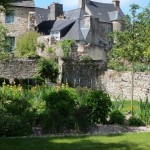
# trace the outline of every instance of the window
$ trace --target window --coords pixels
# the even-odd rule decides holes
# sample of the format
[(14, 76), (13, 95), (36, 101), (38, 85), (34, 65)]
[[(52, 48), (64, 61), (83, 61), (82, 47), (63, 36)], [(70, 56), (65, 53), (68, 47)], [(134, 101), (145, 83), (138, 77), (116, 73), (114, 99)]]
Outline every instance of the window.
[(6, 37), (6, 50), (9, 52), (13, 51), (15, 47), (15, 37)]
[(105, 33), (111, 32), (111, 27), (110, 26), (106, 26), (105, 29)]
[(6, 12), (5, 23), (13, 23), (14, 21), (14, 11), (8, 11)]

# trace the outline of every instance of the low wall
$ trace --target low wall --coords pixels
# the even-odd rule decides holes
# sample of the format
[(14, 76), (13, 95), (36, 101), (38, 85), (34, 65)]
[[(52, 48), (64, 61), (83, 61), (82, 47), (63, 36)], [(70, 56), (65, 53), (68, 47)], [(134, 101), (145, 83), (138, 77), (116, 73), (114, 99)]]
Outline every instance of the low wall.
[[(132, 86), (131, 82), (132, 76), (131, 72), (118, 72), (111, 70), (109, 70), (105, 72), (105, 74), (100, 77), (100, 79), (102, 83), (103, 89), (105, 89), (113, 98), (113, 96), (117, 96), (121, 95), (125, 98), (127, 99), (131, 99), (131, 92)], [(134, 99), (137, 100), (141, 99), (145, 99), (146, 95), (150, 98), (150, 73), (137, 72), (139, 73), (135, 73), (134, 80)]]
[(4, 60), (6, 61), (0, 61), (0, 78), (2, 78), (9, 79), (11, 83), (15, 79), (24, 79), (31, 78), (35, 75), (36, 71), (37, 61), (39, 60), (6, 60), (8, 61)]
[(64, 83), (69, 83), (70, 86), (75, 87), (86, 87), (94, 89), (100, 88), (101, 86), (101, 82), (98, 80), (99, 76), (105, 72), (107, 68), (107, 66), (106, 62), (102, 61), (92, 61), (88, 62), (70, 61), (65, 61), (63, 65), (63, 68), (62, 79)]

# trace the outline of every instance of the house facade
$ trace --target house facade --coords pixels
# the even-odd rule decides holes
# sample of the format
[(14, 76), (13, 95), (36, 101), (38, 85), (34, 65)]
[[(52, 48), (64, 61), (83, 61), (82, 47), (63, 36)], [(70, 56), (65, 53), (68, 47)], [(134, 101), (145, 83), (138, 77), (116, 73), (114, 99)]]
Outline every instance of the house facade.
[[(105, 3), (101, 3), (88, 0), (79, 0), (79, 8), (74, 10), (66, 11), (64, 13), (63, 9), (62, 4), (54, 3), (49, 6), (50, 11), (49, 20), (44, 21), (39, 24), (36, 28), (37, 28), (38, 32), (42, 34), (46, 41), (49, 40), (50, 42), (52, 37), (53, 38), (57, 41), (69, 40), (73, 40), (77, 42), (78, 44), (78, 48), (77, 50), (80, 56), (82, 54), (86, 54), (88, 55), (94, 60), (100, 60), (107, 61), (107, 52), (111, 49), (112, 45), (112, 41), (109, 40), (107, 36), (109, 32), (116, 30), (120, 31), (123, 30), (123, 21), (120, 21), (125, 17), (121, 9), (120, 8), (120, 1), (118, 0), (113, 0), (111, 4)], [(43, 43), (47, 43), (44, 40)]]
[(94, 60), (99, 60), (103, 59), (103, 60), (107, 61), (106, 53), (110, 50), (112, 45), (112, 41), (108, 40), (107, 33), (116, 30), (122, 31), (123, 27), (123, 22), (120, 21), (120, 18), (124, 18), (124, 15), (120, 8), (120, 0), (113, 0), (111, 4), (105, 3), (101, 3), (88, 0), (79, 0), (79, 8), (74, 10), (66, 11), (63, 10), (63, 5), (58, 3), (53, 3), (45, 9), (35, 7), (34, 0), (14, 0), (11, 4), (11, 6), (8, 11), (8, 12), (0, 14), (0, 23), (4, 24), (8, 29), (8, 33), (6, 38), (11, 46), (9, 47), (8, 51), (12, 51), (16, 44), (17, 38), (18, 38), (27, 32), (36, 28), (40, 34), (47, 37), (45, 38), (53, 38), (57, 41), (70, 40), (70, 39), (75, 40), (78, 44), (78, 49), (77, 51), (81, 54), (88, 54)]
[(31, 30), (34, 30), (35, 25), (38, 24), (44, 20), (47, 20), (47, 13), (50, 12), (46, 9), (39, 8), (35, 8), (35, 5), (34, 0), (14, 0), (11, 4), (10, 2), (11, 7), (7, 10), (7, 12), (0, 13), (0, 23), (7, 27), (8, 31), (7, 36), (6, 38), (9, 43), (10, 47), (9, 46), (8, 51), (12, 51), (14, 48), (16, 44), (17, 39), (21, 36), (27, 32)]

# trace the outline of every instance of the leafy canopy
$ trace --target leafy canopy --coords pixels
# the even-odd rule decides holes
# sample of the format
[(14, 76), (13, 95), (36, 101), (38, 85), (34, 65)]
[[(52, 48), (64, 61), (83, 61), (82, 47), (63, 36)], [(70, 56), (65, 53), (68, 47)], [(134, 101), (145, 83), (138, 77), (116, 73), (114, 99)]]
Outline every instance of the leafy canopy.
[(131, 62), (143, 62), (147, 63), (150, 62), (150, 47), (149, 43), (150, 39), (150, 9), (148, 8), (144, 9), (142, 12), (138, 13), (138, 10), (141, 8), (137, 5), (133, 4), (132, 6), (131, 4), (130, 15), (127, 16), (125, 22), (125, 27), (124, 31), (120, 32), (117, 31), (113, 32), (111, 36), (115, 39), (115, 40), (112, 51), (110, 53), (110, 59), (114, 59), (121, 60), (123, 59), (128, 61)]

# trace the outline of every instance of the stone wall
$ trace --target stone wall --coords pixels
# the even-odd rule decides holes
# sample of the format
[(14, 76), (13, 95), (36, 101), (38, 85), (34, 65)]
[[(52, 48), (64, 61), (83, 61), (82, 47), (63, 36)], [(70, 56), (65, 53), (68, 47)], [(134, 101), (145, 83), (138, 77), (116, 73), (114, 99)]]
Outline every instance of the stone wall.
[(0, 61), (0, 78), (3, 78), (11, 80), (9, 81), (11, 82), (15, 79), (24, 79), (31, 78), (35, 75), (36, 71), (36, 68), (38, 60), (11, 60), (7, 61)]
[[(132, 76), (131, 72), (118, 72), (110, 70), (108, 70), (105, 74), (100, 77), (100, 79), (102, 83), (103, 87), (110, 95), (110, 96), (115, 97), (121, 95), (125, 98), (127, 99), (131, 99), (131, 82)], [(150, 99), (150, 73), (146, 73), (138, 72), (139, 73), (135, 73), (135, 78), (134, 76), (135, 81), (134, 84), (135, 82), (134, 88), (135, 86), (134, 93), (134, 98), (135, 100), (139, 100), (140, 98), (145, 99), (145, 98), (147, 94)]]
[(112, 22), (113, 26), (113, 31), (123, 31), (124, 27), (124, 22), (122, 21), (114, 21)]
[(106, 69), (106, 63), (103, 61), (91, 61), (87, 62), (71, 61), (66, 61), (63, 63), (63, 67), (62, 80), (64, 83), (68, 83), (70, 86), (75, 87), (86, 87), (94, 89), (100, 88), (101, 86), (101, 81), (98, 80), (98, 77), (102, 75)]
[(9, 23), (5, 24), (5, 16), (4, 12), (2, 15), (1, 13), (0, 19), (2, 23), (2, 24), (6, 25), (6, 26), (8, 29), (8, 34), (7, 36), (17, 37), (22, 35), (27, 32), (31, 25), (31, 19), (30, 21), (31, 17), (30, 19), (31, 12), (34, 12), (34, 8), (20, 7), (13, 7), (10, 9), (14, 11), (14, 21), (13, 23)]

